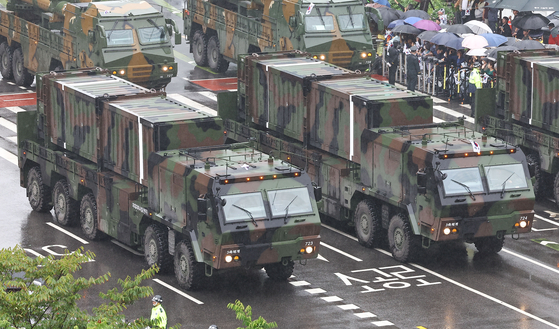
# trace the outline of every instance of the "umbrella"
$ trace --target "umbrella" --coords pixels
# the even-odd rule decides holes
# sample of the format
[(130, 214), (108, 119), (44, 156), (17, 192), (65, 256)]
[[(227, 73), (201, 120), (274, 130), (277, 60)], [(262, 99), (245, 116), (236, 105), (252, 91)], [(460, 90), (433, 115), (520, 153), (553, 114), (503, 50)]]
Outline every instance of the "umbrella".
[(377, 8), (371, 7), (365, 7), (365, 11), (369, 18), (374, 21), (377, 25), (377, 31), (381, 31), (385, 29), (384, 23), (381, 15)]
[(527, 30), (541, 29), (543, 27), (548, 25), (549, 19), (545, 17), (540, 14), (528, 14), (521, 16), (517, 21), (515, 18), (511, 24), (522, 29)]
[(389, 4), (388, 0), (373, 0), (373, 2), (374, 2), (381, 5), (388, 7), (391, 7), (390, 2)]
[(411, 25), (413, 25), (419, 29), (433, 31), (437, 31), (441, 29), (441, 28), (439, 25), (432, 21), (428, 20), (421, 20)]
[(559, 10), (559, 2), (556, 1), (546, 0), (492, 0), (489, 3), (488, 7), (495, 8), (505, 9), (509, 9), (521, 11), (550, 11)]
[(401, 17), (397, 10), (395, 10), (391, 8), (377, 8), (378, 11), (382, 17), (382, 22), (386, 25), (393, 21), (397, 20)]
[(477, 34), (488, 33), (492, 33), (492, 31), (490, 27), (486, 24), (476, 20), (471, 20), (473, 21), (469, 21), (463, 25), (465, 25), (469, 27), (472, 31), (473, 33)]
[(553, 38), (557, 37), (558, 33), (559, 35), (559, 26), (554, 27), (553, 29), (551, 29), (550, 33), (551, 31), (551, 35)]
[(482, 48), (477, 48), (479, 49), (472, 49), (467, 52), (466, 55), (471, 56), (485, 56), (486, 54), (486, 49)]
[(486, 47), (489, 45), (487, 40), (483, 37), (479, 35), (475, 35), (473, 36), (469, 36), (463, 39), (462, 46), (469, 49), (477, 49)]
[(392, 31), (397, 33), (412, 34), (417, 35), (422, 32), (417, 28), (411, 25), (403, 24), (395, 27)]
[(462, 45), (463, 38), (459, 38), (451, 40), (445, 44), (446, 47), (451, 48), (458, 50), (464, 49), (464, 47)]
[(418, 36), (418, 38), (424, 41), (430, 41), (432, 37), (438, 34), (438, 32), (434, 31), (422, 31)]
[(495, 48), (494, 48), (490, 50), (489, 51), (487, 54), (487, 58), (492, 60), (496, 60), (497, 56), (499, 51), (509, 51), (518, 50), (518, 48), (514, 46), (503, 46)]
[(454, 24), (456, 25), (451, 25), (446, 28), (446, 31), (458, 34), (469, 33), (473, 33), (473, 32), (470, 27), (467, 26), (463, 24)]
[(409, 10), (405, 12), (404, 11), (403, 18), (414, 17), (418, 17), (422, 19), (430, 19), (430, 17), (428, 13), (422, 10), (419, 10), (415, 9), (413, 10)]
[(486, 33), (478, 35), (484, 37), (487, 41), (490, 47), (497, 47), (504, 43), (508, 41), (507, 37), (505, 37), (501, 35), (490, 33), (492, 34)]
[(430, 42), (438, 45), (442, 45), (446, 44), (450, 41), (454, 39), (458, 39), (458, 38), (455, 34), (448, 32), (442, 32), (444, 33), (439, 33), (431, 38)]
[(404, 24), (404, 20), (400, 19), (393, 21), (389, 24), (388, 24), (387, 28), (389, 29), (393, 29), (395, 27), (399, 25), (403, 25)]
[(412, 25), (419, 21), (423, 20), (422, 19), (418, 17), (408, 17), (404, 19), (404, 22), (407, 24)]
[(520, 50), (538, 49), (542, 49), (545, 48), (544, 45), (537, 41), (533, 40), (523, 40), (515, 43), (514, 46), (518, 48)]

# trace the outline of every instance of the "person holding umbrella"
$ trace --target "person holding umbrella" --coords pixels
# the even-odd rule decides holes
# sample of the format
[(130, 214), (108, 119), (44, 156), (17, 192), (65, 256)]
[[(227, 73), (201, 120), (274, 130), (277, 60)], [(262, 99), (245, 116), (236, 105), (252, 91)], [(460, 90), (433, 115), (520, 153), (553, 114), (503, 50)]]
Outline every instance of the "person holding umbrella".
[(394, 40), (391, 47), (389, 48), (388, 53), (386, 60), (387, 60), (387, 65), (389, 68), (389, 83), (393, 85), (395, 84), (395, 77), (399, 62), (399, 52), (398, 48), (400, 43), (399, 40)]
[(512, 37), (512, 31), (510, 26), (508, 16), (507, 18), (506, 16), (502, 18), (502, 23), (499, 27), (500, 34), (506, 37)]
[(410, 53), (407, 57), (407, 65), (406, 63), (407, 74), (406, 78), (407, 82), (407, 89), (414, 92), (417, 85), (418, 79), (418, 75), (420, 71), (419, 61), (416, 53), (418, 48), (415, 46), (410, 47)]

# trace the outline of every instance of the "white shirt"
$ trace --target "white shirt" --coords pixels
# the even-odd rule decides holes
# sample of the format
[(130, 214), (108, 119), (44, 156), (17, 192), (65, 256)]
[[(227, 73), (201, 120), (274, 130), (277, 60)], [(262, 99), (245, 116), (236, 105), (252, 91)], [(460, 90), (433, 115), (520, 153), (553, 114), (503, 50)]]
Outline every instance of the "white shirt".
[(462, 0), (461, 5), (461, 10), (468, 10), (469, 8), (469, 1), (467, 0)]

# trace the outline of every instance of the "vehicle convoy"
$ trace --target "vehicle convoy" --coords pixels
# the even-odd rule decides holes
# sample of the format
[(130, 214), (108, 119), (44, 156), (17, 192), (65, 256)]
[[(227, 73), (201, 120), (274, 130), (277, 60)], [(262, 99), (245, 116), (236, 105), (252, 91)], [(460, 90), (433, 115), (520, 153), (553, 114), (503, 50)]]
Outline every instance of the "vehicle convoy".
[(222, 72), (227, 70), (230, 62), (236, 63), (240, 54), (294, 50), (306, 51), (320, 59), (346, 68), (363, 70), (368, 69), (374, 58), (372, 39), (362, 0), (334, 0), (324, 1), (296, 0), (212, 0), (208, 1), (198, 0), (186, 0), (183, 13), (184, 25), (184, 32), (190, 41), (190, 50), (198, 66), (209, 66), (213, 71)]
[(477, 116), (478, 129), (482, 129), (488, 134), (502, 139), (512, 144), (518, 145), (527, 155), (531, 175), (534, 179), (534, 189), (536, 198), (542, 198), (550, 194), (559, 204), (559, 121), (557, 117), (558, 106), (556, 92), (559, 88), (559, 50), (538, 50), (536, 51), (504, 52), (498, 52), (498, 71), (496, 87), (492, 89), (484, 89), (478, 105), (479, 110)]
[(178, 282), (186, 290), (204, 285), (203, 277), (213, 275), (214, 270), (264, 268), (271, 279), (287, 279), (292, 273), (295, 262), (318, 257), (320, 222), (316, 200), (321, 196), (320, 189), (312, 187), (308, 173), (256, 150), (245, 143), (225, 145), (222, 120), (167, 98), (164, 92), (151, 91), (99, 70), (81, 70), (37, 75), (38, 110), (18, 113), (18, 145), (21, 186), (26, 188), (31, 208), (36, 211), (46, 212), (54, 208), (54, 220), (63, 225), (71, 225), (79, 221), (84, 235), (91, 240), (109, 236), (131, 247), (143, 250), (149, 266), (156, 264), (163, 270), (174, 270)]
[(174, 21), (166, 18), (145, 1), (115, 1), (93, 2), (78, 0), (69, 1), (45, 0), (9, 0), (6, 6), (7, 10), (0, 10), (0, 71), (4, 79), (14, 79), (17, 85), (28, 86), (32, 84), (36, 73), (65, 70), (65, 69), (101, 67), (110, 70), (114, 74), (148, 88), (161, 88), (166, 86), (177, 73), (177, 64), (174, 59), (173, 48), (170, 38), (175, 30), (175, 43), (180, 43), (181, 35), (177, 33)]
[(407, 91), (299, 54), (254, 55), (243, 57), (238, 66), (238, 92), (218, 95), (218, 111), (225, 120), (226, 136), (235, 141), (254, 140), (264, 152), (281, 154), (283, 158), (305, 169), (323, 191), (321, 214), (354, 224), (358, 241), (365, 246), (375, 246), (387, 236), (392, 255), (399, 261), (407, 261), (413, 258), (421, 247), (428, 248), (432, 242), (460, 240), (474, 243), (479, 252), (498, 252), (502, 248), (505, 235), (525, 233), (531, 230), (535, 200), (525, 155), (519, 148), (465, 128), (461, 122), (432, 124), (432, 99), (428, 96)]

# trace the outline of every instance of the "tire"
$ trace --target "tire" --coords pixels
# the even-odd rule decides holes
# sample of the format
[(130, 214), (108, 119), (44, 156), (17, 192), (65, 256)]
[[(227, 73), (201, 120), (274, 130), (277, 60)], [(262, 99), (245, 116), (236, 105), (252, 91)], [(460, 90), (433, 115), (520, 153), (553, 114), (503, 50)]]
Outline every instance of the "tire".
[(206, 66), (208, 65), (207, 42), (207, 38), (205, 34), (201, 30), (197, 30), (194, 34), (192, 42), (193, 56), (195, 61), (197, 65), (202, 66)]
[(192, 290), (200, 287), (203, 279), (205, 278), (204, 268), (204, 264), (196, 261), (191, 244), (188, 240), (182, 240), (175, 249), (174, 266), (175, 276), (179, 284), (183, 289)]
[(28, 199), (31, 206), (34, 211), (41, 212), (47, 212), (52, 209), (51, 194), (50, 187), (44, 184), (40, 168), (37, 166), (30, 169), (28, 173), (27, 180), (27, 186), (26, 190)]
[(357, 206), (355, 213), (354, 219), (356, 235), (360, 244), (367, 247), (379, 246), (378, 245), (381, 238), (382, 226), (381, 219), (378, 212), (378, 208), (371, 200), (362, 200)]
[(17, 48), (14, 52), (13, 57), (13, 75), (16, 85), (28, 87), (32, 84), (34, 76), (28, 72), (27, 68), (25, 68), (24, 63), (24, 59), (23, 52), (21, 48)]
[(218, 37), (214, 35), (209, 39), (207, 47), (207, 52), (208, 64), (211, 69), (217, 73), (221, 73), (226, 72), (229, 66), (229, 62), (223, 58), (223, 56), (220, 52), (220, 48), (219, 41)]
[(0, 72), (2, 75), (4, 80), (9, 80), (13, 79), (13, 73), (12, 69), (13, 63), (13, 48), (10, 47), (6, 41), (5, 41), (0, 44)]
[(57, 181), (53, 189), (52, 194), (53, 205), (55, 221), (62, 225), (66, 226), (71, 225), (75, 223), (78, 215), (79, 208), (77, 202), (70, 197), (70, 191), (66, 179), (62, 179)]
[(172, 269), (173, 263), (173, 257), (169, 254), (168, 243), (168, 237), (166, 229), (154, 224), (146, 229), (144, 237), (144, 253), (148, 266), (158, 265), (161, 273), (168, 273)]
[(275, 263), (266, 265), (265, 268), (267, 274), (270, 279), (277, 281), (284, 281), (288, 279), (292, 275), (294, 268), (294, 262), (290, 260), (285, 266), (281, 263)]
[(529, 154), (526, 158), (529, 169), (530, 175), (531, 177), (535, 178), (535, 182), (533, 187), (536, 199), (537, 200), (541, 200), (544, 196), (545, 186), (545, 182), (544, 175), (541, 169), (539, 157), (537, 154)]
[(84, 234), (88, 239), (93, 240), (97, 240), (101, 238), (102, 232), (98, 230), (97, 210), (97, 206), (95, 198), (92, 193), (89, 193), (83, 197), (80, 206), (80, 222), (82, 230)]
[(553, 196), (556, 203), (557, 207), (559, 207), (559, 171), (555, 176), (554, 180), (553, 191)]
[(478, 238), (474, 240), (474, 244), (479, 253), (486, 254), (493, 254), (497, 253), (501, 251), (504, 244), (504, 237), (500, 238), (495, 236), (491, 237)]
[(389, 247), (394, 259), (395, 259), (401, 262), (407, 262), (413, 259), (419, 246), (419, 241), (418, 236), (415, 236), (410, 225), (409, 221), (405, 215), (400, 213), (394, 216), (390, 221), (388, 232)]

